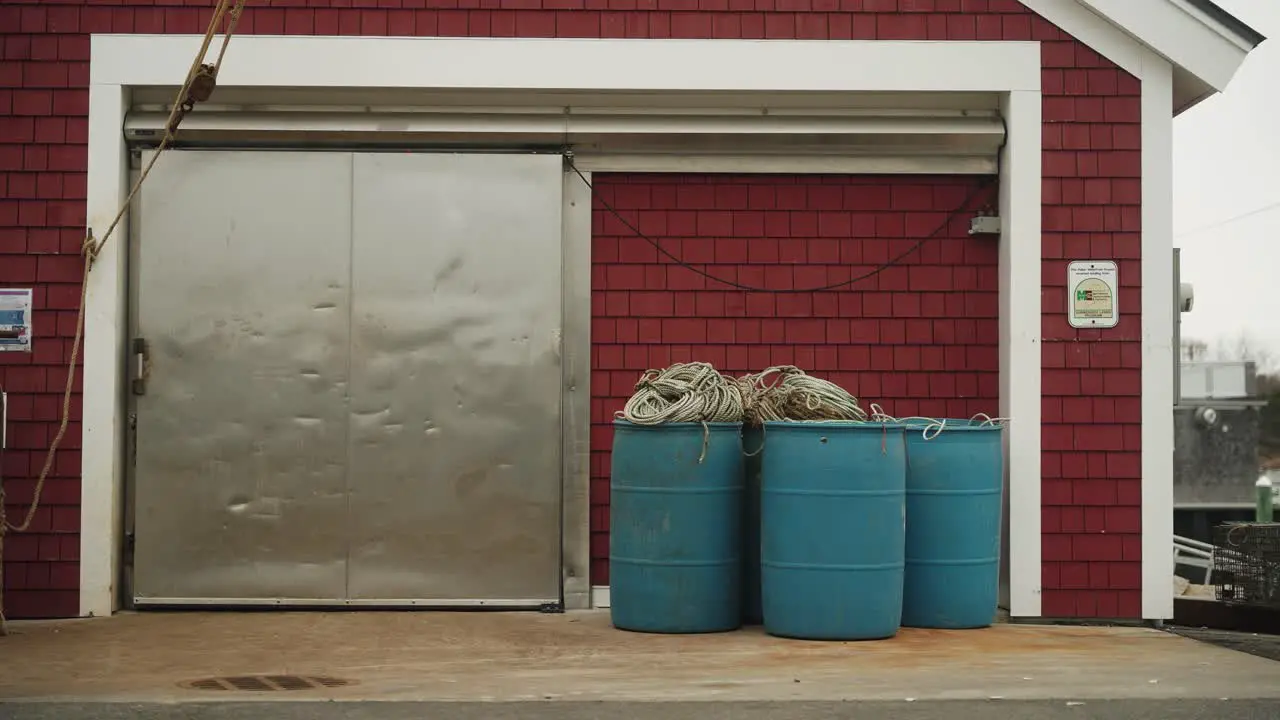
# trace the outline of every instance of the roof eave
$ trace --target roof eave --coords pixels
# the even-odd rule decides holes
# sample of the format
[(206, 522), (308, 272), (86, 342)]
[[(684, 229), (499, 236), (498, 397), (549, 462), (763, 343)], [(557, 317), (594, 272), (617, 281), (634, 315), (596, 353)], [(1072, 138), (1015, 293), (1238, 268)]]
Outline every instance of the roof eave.
[(1184, 0), (1188, 5), (1204, 14), (1211, 24), (1219, 26), (1220, 30), (1238, 40), (1251, 50), (1263, 43), (1267, 38), (1258, 31), (1240, 19), (1228, 12), (1212, 0)]
[(1219, 92), (1211, 88), (1207, 88), (1198, 93), (1189, 93), (1175, 94), (1174, 101), (1173, 115), (1176, 117), (1189, 110), (1195, 107), (1205, 100), (1215, 95)]
[(1219, 93), (1225, 89), (1252, 49), (1266, 39), (1261, 34), (1208, 0), (1076, 0), (1081, 4), (1172, 64), (1175, 72), (1175, 84), (1184, 89), (1170, 110), (1186, 109), (1205, 96), (1204, 89)]

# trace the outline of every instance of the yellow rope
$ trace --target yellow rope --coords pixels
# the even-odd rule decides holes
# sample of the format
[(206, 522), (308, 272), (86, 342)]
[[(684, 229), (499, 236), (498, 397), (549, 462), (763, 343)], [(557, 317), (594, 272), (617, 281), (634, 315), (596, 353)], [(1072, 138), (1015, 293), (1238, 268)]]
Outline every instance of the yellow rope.
[[(160, 156), (172, 143), (178, 126), (185, 115), (194, 105), (191, 93), (193, 83), (202, 72), (214, 82), (246, 0), (218, 0), (200, 48), (176, 96), (173, 107), (165, 125), (165, 133), (151, 159), (140, 175), (100, 241), (95, 241), (91, 228), (87, 233), (82, 249), (84, 265), (75, 331), (58, 430), (49, 447), (33, 493), (32, 501), (20, 523), (12, 525), (7, 518), (3, 485), (0, 480), (0, 637), (7, 635), (3, 596), (3, 558), (4, 538), (7, 532), (25, 532), (30, 526), (40, 505), (43, 490), (56, 458), (57, 451), (68, 429), (75, 374), (82, 342), (89, 273), (94, 262), (125, 216), (147, 176)], [(230, 14), (216, 63), (206, 66), (204, 62), (214, 38)]]

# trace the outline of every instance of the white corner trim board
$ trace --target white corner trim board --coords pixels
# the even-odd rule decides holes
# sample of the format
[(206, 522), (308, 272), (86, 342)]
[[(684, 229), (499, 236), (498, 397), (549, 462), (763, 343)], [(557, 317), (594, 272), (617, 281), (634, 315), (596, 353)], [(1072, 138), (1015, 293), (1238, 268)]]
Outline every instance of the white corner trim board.
[[(850, 92), (983, 92), (1005, 96), (1009, 141), (1003, 179), (1008, 188), (1009, 220), (1001, 241), (1008, 245), (1009, 292), (1002, 299), (1002, 373), (1006, 376), (1016, 449), (1009, 456), (1012, 614), (1030, 618), (1040, 614), (1040, 530), (1038, 429), (1040, 422), (1039, 288), (1041, 180), (1040, 51), (1038, 42), (893, 42), (561, 40), (288, 37), (246, 36), (235, 39), (218, 83), (224, 87), (553, 89), (585, 92), (627, 89), (664, 93), (735, 91), (762, 94), (808, 90)], [(125, 243), (123, 234), (96, 265), (89, 281), (85, 357), (81, 614), (107, 615), (116, 607), (125, 439), (123, 392), (127, 324)], [(123, 125), (131, 88), (177, 85), (201, 40), (193, 36), (96, 35), (92, 37), (87, 216), (92, 229), (100, 235), (125, 196), (128, 167)], [(772, 166), (744, 154), (736, 157), (742, 172), (765, 172)], [(671, 112), (668, 132), (682, 132), (680, 113)], [(607, 173), (609, 159), (601, 156), (590, 169)], [(816, 163), (793, 171), (822, 172), (826, 166)]]
[(1153, 55), (1144, 64), (1141, 107), (1141, 142), (1142, 151), (1141, 265), (1142, 269), (1141, 438), (1142, 618), (1153, 620), (1172, 619), (1174, 604), (1170, 584), (1175, 568), (1169, 544), (1173, 536), (1174, 403), (1173, 340), (1176, 307), (1173, 301), (1173, 254), (1172, 117), (1169, 109), (1173, 94), (1172, 65)]

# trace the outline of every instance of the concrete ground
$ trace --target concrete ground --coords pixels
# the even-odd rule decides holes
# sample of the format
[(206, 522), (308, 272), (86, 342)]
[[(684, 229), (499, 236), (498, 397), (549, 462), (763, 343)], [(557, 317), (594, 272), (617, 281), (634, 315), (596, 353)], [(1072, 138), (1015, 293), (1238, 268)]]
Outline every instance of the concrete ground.
[[(598, 719), (837, 718), (988, 718), (996, 705), (1005, 716), (1031, 718), (1280, 718), (1280, 663), (1155, 630), (1128, 628), (1001, 625), (985, 630), (956, 632), (905, 630), (894, 640), (858, 643), (816, 643), (771, 638), (758, 629), (704, 636), (643, 635), (613, 630), (606, 611), (564, 614), (383, 612), (319, 613), (151, 613), (51, 623), (13, 623), (10, 636), (0, 641), (0, 715), (6, 718), (134, 718), (351, 720), (449, 717)], [(347, 686), (252, 692), (191, 689), (187, 683), (211, 676), (289, 675), (327, 676), (349, 681)], [(653, 700), (697, 702), (639, 706), (629, 704)]]
[(1250, 720), (1273, 720), (1280, 715), (1280, 700), (1215, 701), (1177, 700), (1119, 700), (1068, 704), (1060, 701), (939, 701), (911, 703), (897, 702), (787, 702), (601, 703), (589, 702), (489, 703), (405, 703), (391, 702), (335, 703), (280, 702), (266, 703), (69, 705), (35, 704), (0, 708), (0, 715), (7, 720), (622, 720), (990, 720), (995, 717), (1017, 720)]

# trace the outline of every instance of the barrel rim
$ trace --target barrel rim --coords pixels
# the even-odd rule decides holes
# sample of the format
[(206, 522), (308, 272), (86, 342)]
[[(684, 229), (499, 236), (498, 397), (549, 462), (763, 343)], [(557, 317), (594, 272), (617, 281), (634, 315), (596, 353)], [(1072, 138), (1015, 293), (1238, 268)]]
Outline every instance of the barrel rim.
[(917, 430), (934, 427), (943, 422), (940, 432), (952, 432), (956, 431), (965, 432), (998, 431), (1005, 429), (1005, 425), (998, 423), (976, 422), (971, 419), (949, 418), (940, 418), (928, 420), (912, 418), (901, 421), (906, 429)]
[(765, 421), (764, 428), (798, 428), (815, 429), (826, 428), (872, 430), (897, 430), (906, 429), (906, 425), (899, 423), (890, 423), (870, 421), (851, 421), (839, 420), (837, 421)]

